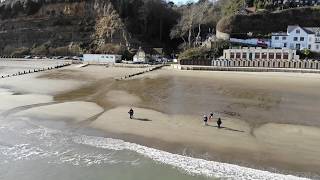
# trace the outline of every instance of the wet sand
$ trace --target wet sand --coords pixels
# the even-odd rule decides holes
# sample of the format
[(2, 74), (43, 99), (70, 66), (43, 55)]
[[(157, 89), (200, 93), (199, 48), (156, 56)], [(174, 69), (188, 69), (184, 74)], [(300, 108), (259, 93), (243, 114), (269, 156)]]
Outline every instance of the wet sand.
[[(317, 115), (320, 102), (320, 76), (314, 74), (219, 72), (180, 71), (169, 69), (165, 69), (145, 74), (132, 79), (117, 82), (114, 78), (139, 70), (131, 68), (109, 68), (94, 66), (89, 66), (85, 68), (76, 68), (72, 66), (62, 70), (43, 73), (36, 78), (32, 77), (32, 82), (57, 82), (74, 83), (63, 88), (59, 85), (52, 84), (51, 89), (42, 88), (40, 92), (54, 95), (54, 101), (63, 103), (63, 109), (67, 109), (69, 101), (91, 102), (90, 108), (85, 113), (81, 108), (85, 108), (87, 104), (78, 109), (85, 115), (75, 116), (76, 122), (84, 121), (93, 116), (85, 125), (103, 130), (113, 136), (144, 145), (182, 154), (186, 152), (193, 156), (245, 165), (251, 167), (271, 169), (275, 168), (285, 171), (320, 174), (320, 120)], [(202, 115), (211, 111), (222, 117), (224, 129), (215, 128), (215, 122), (210, 122), (211, 126), (203, 127), (201, 120)], [(136, 114), (136, 119), (130, 120), (127, 113), (130, 107), (134, 107)], [(49, 104), (47, 109), (35, 109), (31, 112), (37, 114), (46, 111), (54, 111), (57, 107), (51, 108)], [(30, 87), (26, 92), (39, 92), (39, 87)], [(16, 84), (11, 84), (12, 89), (21, 89), (17, 79)], [(102, 109), (97, 108), (95, 104), (99, 105)]]

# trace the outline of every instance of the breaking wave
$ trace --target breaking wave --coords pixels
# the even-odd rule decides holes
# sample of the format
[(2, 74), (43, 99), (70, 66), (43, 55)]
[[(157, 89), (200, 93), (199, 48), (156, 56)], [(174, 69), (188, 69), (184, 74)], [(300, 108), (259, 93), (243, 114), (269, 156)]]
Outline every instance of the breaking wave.
[[(201, 175), (211, 177), (231, 179), (254, 179), (265, 180), (308, 179), (290, 175), (279, 174), (266, 171), (249, 168), (236, 165), (205, 160), (171, 153), (117, 139), (85, 135), (73, 133), (66, 133), (65, 131), (55, 130), (44, 127), (35, 127), (18, 131), (20, 136), (36, 138), (42, 144), (36, 143), (25, 144), (23, 143), (18, 143), (12, 146), (0, 144), (0, 154), (4, 155), (7, 158), (4, 163), (10, 160), (17, 160), (40, 159), (48, 158), (53, 159), (49, 163), (66, 163), (74, 165), (83, 165), (88, 166), (106, 163), (110, 164), (125, 163), (133, 165), (139, 164), (139, 159), (131, 159), (128, 161), (122, 159), (117, 156), (113, 156), (115, 152), (126, 151), (135, 152), (160, 163), (167, 164), (184, 171), (189, 174), (196, 175)], [(86, 147), (99, 150), (90, 150), (86, 152), (80, 152), (76, 146), (84, 146)], [(0, 131), (15, 131), (10, 125), (6, 127), (0, 127)]]
[(212, 177), (232, 179), (246, 179), (273, 180), (282, 179), (280, 180), (288, 179), (292, 180), (299, 179), (308, 179), (290, 175), (286, 175), (273, 173), (266, 171), (258, 170), (250, 168), (230, 164), (211, 161), (184, 156), (163, 151), (155, 149), (132, 143), (126, 142), (122, 140), (108, 138), (89, 136), (77, 136), (73, 138), (74, 142), (81, 144), (102, 148), (116, 150), (127, 150), (134, 151), (147, 157), (159, 162), (171, 165), (178, 168), (182, 169), (188, 173), (198, 175), (203, 175)]

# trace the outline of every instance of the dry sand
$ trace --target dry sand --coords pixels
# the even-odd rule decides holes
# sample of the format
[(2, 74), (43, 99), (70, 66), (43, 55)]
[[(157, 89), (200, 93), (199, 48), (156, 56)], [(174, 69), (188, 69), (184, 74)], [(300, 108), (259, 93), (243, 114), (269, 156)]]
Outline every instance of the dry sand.
[[(26, 93), (54, 95), (54, 100), (62, 103), (32, 108), (15, 115), (49, 116), (55, 119), (67, 118), (78, 121), (83, 121), (105, 110), (103, 114), (95, 119), (91, 119), (89, 126), (104, 130), (115, 137), (119, 137), (129, 141), (178, 153), (184, 153), (179, 150), (186, 149), (195, 156), (227, 162), (246, 164), (251, 167), (264, 168), (276, 168), (298, 172), (320, 174), (320, 120), (318, 116), (318, 108), (320, 104), (320, 76), (315, 74), (267, 73), (181, 71), (165, 69), (145, 74), (130, 80), (117, 81), (113, 78), (142, 70), (131, 68), (108, 68), (96, 66), (89, 66), (85, 68), (78, 68), (72, 66), (64, 69), (41, 73), (35, 76), (14, 77), (12, 81), (0, 80), (0, 86), (22, 91)], [(202, 114), (213, 111), (223, 118), (223, 129), (217, 129), (214, 122), (210, 122), (212, 126), (204, 127), (201, 121)], [(134, 107), (136, 119), (130, 120), (127, 113), (130, 107)]]
[(93, 103), (87, 102), (73, 101), (75, 102), (68, 102), (49, 105), (38, 107), (36, 107), (14, 114), (16, 116), (24, 116), (33, 117), (39, 119), (48, 119), (46, 118), (65, 120), (65, 121), (70, 120), (78, 122), (85, 121), (94, 116), (104, 111), (103, 110), (102, 108)]

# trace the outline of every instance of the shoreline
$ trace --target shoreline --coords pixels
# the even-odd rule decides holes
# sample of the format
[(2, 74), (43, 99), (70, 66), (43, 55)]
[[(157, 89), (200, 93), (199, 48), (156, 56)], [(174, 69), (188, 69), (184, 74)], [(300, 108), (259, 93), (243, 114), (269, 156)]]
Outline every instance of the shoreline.
[[(128, 133), (127, 134), (121, 133), (117, 133), (109, 132), (105, 130), (101, 131), (105, 134), (104, 137), (107, 138), (118, 139), (122, 140), (126, 142), (138, 144), (147, 147), (152, 148), (171, 153), (188, 157), (203, 159), (204, 160), (230, 164), (263, 171), (267, 171), (273, 173), (287, 175), (291, 175), (299, 177), (315, 179), (319, 178), (320, 176), (318, 173), (307, 172), (302, 172), (291, 170), (287, 170), (282, 167), (287, 166), (291, 164), (282, 164), (277, 167), (272, 163), (269, 165), (262, 165), (258, 163), (251, 163), (246, 160), (248, 159), (240, 160), (235, 160), (231, 158), (226, 155), (218, 154), (214, 152), (207, 152), (212, 150), (203, 145), (194, 143), (194, 144), (187, 146), (182, 142), (170, 142), (159, 139), (146, 137)], [(97, 128), (93, 128), (100, 131), (102, 129)]]
[[(260, 137), (266, 133), (266, 128), (253, 130), (255, 136), (259, 136), (258, 139), (250, 134), (250, 127), (234, 128), (242, 122), (231, 122), (234, 120), (225, 120), (224, 127), (244, 130), (244, 132), (229, 131), (212, 127), (204, 127), (201, 122), (194, 122), (190, 127), (179, 124), (179, 122), (173, 122), (173, 126), (167, 124), (168, 119), (161, 117), (158, 119), (149, 119), (158, 124), (153, 126), (150, 122), (143, 121), (137, 122), (126, 117), (119, 117), (119, 113), (113, 112), (108, 115), (108, 111), (92, 123), (94, 124), (90, 126), (110, 133), (115, 134), (114, 138), (121, 139), (131, 142), (141, 144), (146, 146), (180, 154), (186, 148), (193, 152), (191, 155), (204, 159), (243, 165), (247, 167), (270, 170), (274, 167), (282, 172), (298, 172), (297, 175), (301, 175), (304, 172), (310, 172), (316, 176), (319, 174), (319, 168), (318, 159), (312, 162), (312, 158), (304, 157), (295, 157), (295, 153), (300, 151), (303, 146), (296, 147), (297, 150), (292, 152), (288, 151), (285, 154), (281, 153), (287, 146), (281, 147), (279, 152), (271, 150), (278, 147), (271, 144), (277, 144), (281, 142), (274, 138), (265, 145)], [(314, 128), (304, 126), (280, 124), (274, 124), (275, 128), (283, 126), (290, 126), (280, 129), (283, 131), (291, 129), (294, 127), (306, 131), (310, 131)], [(148, 119), (148, 116), (159, 117), (156, 113), (150, 113), (146, 116), (144, 112), (138, 119)], [(283, 139), (296, 142), (294, 139), (290, 138), (291, 134), (287, 134)], [(119, 119), (115, 120), (111, 120), (111, 114), (117, 114)], [(206, 159), (202, 156), (206, 154)], [(162, 121), (166, 121), (158, 123), (157, 121)], [(128, 109), (127, 107), (121, 111)], [(315, 152), (314, 158), (317, 156)], [(141, 108), (136, 111), (141, 111)], [(110, 115), (110, 118), (105, 117)], [(317, 128), (314, 129), (319, 132)], [(268, 154), (267, 158), (264, 156)], [(176, 133), (182, 133), (180, 135)], [(305, 138), (306, 136), (301, 136)]]

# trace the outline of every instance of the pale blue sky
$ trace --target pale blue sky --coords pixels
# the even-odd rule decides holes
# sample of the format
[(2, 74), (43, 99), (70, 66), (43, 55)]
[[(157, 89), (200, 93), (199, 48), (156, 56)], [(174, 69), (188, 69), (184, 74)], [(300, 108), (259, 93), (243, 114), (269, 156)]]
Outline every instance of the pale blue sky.
[(173, 2), (177, 4), (181, 3), (185, 3), (190, 1), (193, 2), (198, 1), (196, 0), (172, 0)]

